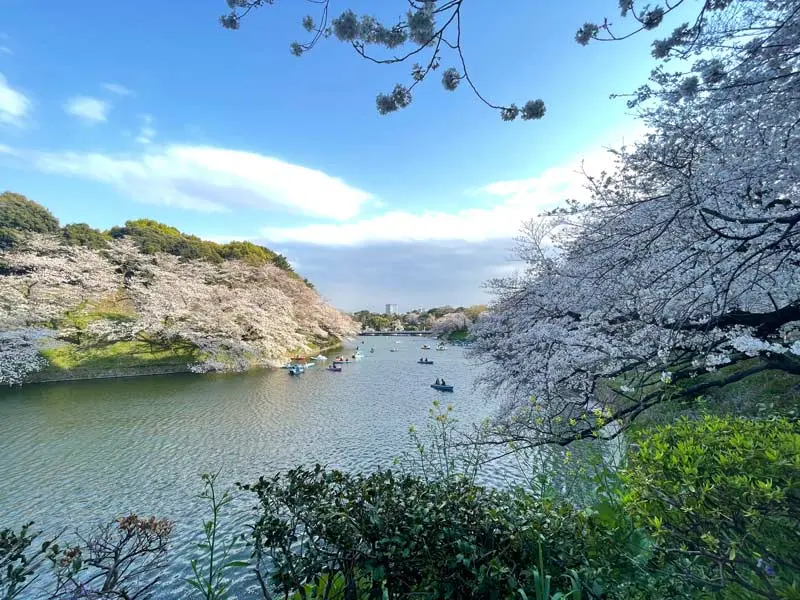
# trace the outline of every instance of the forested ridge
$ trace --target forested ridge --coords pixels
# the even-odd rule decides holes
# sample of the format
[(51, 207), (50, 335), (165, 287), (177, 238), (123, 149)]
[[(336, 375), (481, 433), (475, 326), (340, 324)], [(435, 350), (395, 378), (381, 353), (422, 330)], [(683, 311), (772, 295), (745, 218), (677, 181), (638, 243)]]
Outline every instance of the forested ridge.
[(0, 383), (22, 383), (39, 370), (68, 371), (78, 368), (91, 372), (158, 365), (202, 371), (233, 370), (274, 365), (291, 353), (331, 345), (357, 328), (350, 319), (325, 303), (310, 283), (295, 273), (285, 256), (250, 242), (213, 243), (149, 219), (131, 221), (103, 232), (82, 223), (61, 226), (56, 218), (44, 207), (20, 195), (6, 191), (0, 198)]

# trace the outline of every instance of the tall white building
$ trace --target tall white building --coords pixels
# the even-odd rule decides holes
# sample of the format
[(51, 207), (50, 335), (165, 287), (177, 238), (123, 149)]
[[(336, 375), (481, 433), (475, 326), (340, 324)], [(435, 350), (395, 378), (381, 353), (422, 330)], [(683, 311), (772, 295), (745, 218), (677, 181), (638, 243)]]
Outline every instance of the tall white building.
[(390, 315), (398, 314), (397, 313), (397, 305), (395, 304), (386, 304), (385, 307), (385, 314)]

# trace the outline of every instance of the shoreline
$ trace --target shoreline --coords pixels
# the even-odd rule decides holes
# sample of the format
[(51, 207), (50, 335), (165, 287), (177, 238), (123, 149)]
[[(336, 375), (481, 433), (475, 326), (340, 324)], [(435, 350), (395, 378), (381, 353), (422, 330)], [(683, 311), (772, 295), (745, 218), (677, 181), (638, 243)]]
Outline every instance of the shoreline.
[[(61, 371), (45, 369), (31, 375), (29, 379), (21, 385), (25, 386), (46, 383), (53, 383), (102, 379), (128, 378), (187, 373), (192, 373), (187, 363), (176, 363), (174, 364), (150, 365), (142, 365), (101, 369), (94, 369), (82, 367)], [(343, 340), (335, 344), (321, 348), (315, 351), (318, 355), (344, 347)], [(277, 361), (274, 366), (258, 366), (243, 372), (274, 369), (279, 369), (279, 366), (290, 359), (289, 354), (283, 362)], [(224, 370), (216, 373), (226, 373)]]

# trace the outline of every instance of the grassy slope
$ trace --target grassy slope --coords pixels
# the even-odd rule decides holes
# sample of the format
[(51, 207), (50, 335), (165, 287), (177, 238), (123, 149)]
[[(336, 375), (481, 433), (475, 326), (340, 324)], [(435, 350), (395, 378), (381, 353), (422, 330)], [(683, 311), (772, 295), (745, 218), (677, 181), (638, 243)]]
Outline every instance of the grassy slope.
[[(734, 413), (754, 417), (760, 417), (777, 414), (791, 418), (800, 416), (800, 376), (790, 374), (782, 371), (768, 370), (750, 376), (742, 380), (717, 389), (711, 389), (701, 397), (684, 399), (676, 402), (664, 402), (648, 412), (641, 421), (642, 425), (665, 422), (669, 422), (681, 415), (695, 415), (701, 413), (724, 414)], [(707, 381), (719, 380), (758, 364), (759, 358), (753, 358), (728, 367), (724, 367), (691, 380), (682, 382), (681, 388)], [(612, 389), (621, 382), (609, 382)], [(659, 384), (653, 383), (653, 389)]]
[[(120, 341), (108, 344), (65, 343), (42, 351), (49, 364), (38, 376), (46, 378), (58, 376), (67, 372), (82, 371), (88, 376), (95, 372), (107, 372), (117, 370), (134, 370), (138, 368), (161, 367), (175, 367), (175, 370), (184, 370), (188, 364), (198, 362), (201, 358), (195, 350), (184, 346), (168, 348), (152, 347), (144, 341)], [(65, 315), (58, 328), (84, 331), (91, 323), (101, 320), (121, 322), (135, 320), (136, 314), (132, 307), (121, 296), (106, 298), (91, 304), (85, 304)], [(321, 339), (310, 343), (310, 350), (295, 349), (292, 355), (305, 354), (309, 356), (341, 346), (341, 342)]]
[[(735, 409), (737, 413), (754, 415), (779, 414), (796, 417), (800, 402), (800, 377), (782, 371), (770, 370), (761, 372), (712, 392), (706, 396), (707, 403), (723, 404)], [(707, 375), (712, 379), (725, 377), (756, 365), (759, 359), (755, 358)]]
[(169, 365), (185, 365), (196, 360), (196, 353), (183, 349), (152, 350), (147, 343), (135, 341), (123, 341), (101, 346), (86, 347), (72, 344), (68, 344), (54, 348), (43, 350), (42, 353), (50, 363), (46, 371), (61, 371), (79, 368), (94, 370), (98, 370), (144, 366)]
[[(107, 344), (95, 344), (67, 343), (41, 351), (50, 364), (43, 371), (42, 375), (54, 375), (59, 372), (76, 370), (97, 371), (106, 371), (116, 369), (129, 369), (138, 367), (169, 366), (184, 368), (188, 363), (195, 362), (198, 357), (194, 351), (185, 347), (167, 348), (154, 348), (142, 341), (120, 341)], [(91, 304), (85, 304), (65, 315), (60, 325), (61, 329), (69, 328), (81, 332), (94, 321), (105, 320), (121, 322), (136, 319), (136, 313), (121, 296), (102, 299)]]

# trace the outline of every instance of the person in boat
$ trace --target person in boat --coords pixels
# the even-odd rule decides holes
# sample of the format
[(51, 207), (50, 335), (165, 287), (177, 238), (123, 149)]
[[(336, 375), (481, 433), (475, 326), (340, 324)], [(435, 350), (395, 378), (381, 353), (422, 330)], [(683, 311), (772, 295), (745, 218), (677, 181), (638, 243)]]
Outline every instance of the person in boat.
[(446, 385), (445, 381), (443, 378), (441, 381), (441, 385), (444, 386)]
[(435, 384), (436, 385), (441, 385), (440, 380), (441, 379), (437, 378)]

